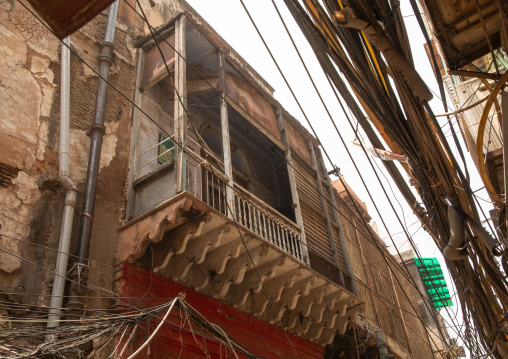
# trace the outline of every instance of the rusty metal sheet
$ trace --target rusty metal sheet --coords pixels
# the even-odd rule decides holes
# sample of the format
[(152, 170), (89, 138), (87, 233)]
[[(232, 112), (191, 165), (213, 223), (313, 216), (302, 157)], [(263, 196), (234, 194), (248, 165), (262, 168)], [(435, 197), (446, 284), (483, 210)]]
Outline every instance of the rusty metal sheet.
[(271, 103), (258, 91), (251, 85), (243, 79), (237, 76), (228, 73), (226, 77), (226, 87), (228, 97), (238, 104), (242, 108), (253, 118), (263, 125), (274, 137), (280, 140), (281, 138), (276, 115)]
[(76, 31), (112, 4), (114, 0), (75, 0), (71, 1), (63, 0), (54, 0), (50, 1), (44, 0), (28, 0), (38, 14), (43, 18), (61, 40)]
[(290, 122), (284, 119), (289, 145), (292, 151), (293, 151), (303, 160), (310, 166), (312, 166), (311, 160), (306, 139), (302, 135), (299, 131), (292, 126)]

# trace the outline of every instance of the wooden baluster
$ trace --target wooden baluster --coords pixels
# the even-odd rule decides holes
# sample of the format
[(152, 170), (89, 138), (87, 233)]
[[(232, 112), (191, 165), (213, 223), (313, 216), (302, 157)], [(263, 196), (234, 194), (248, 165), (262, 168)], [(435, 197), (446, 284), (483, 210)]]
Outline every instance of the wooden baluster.
[(245, 226), (247, 226), (246, 217), (246, 213), (245, 202), (243, 198), (241, 199), (242, 211), (242, 224)]
[(262, 230), (262, 214), (260, 210), (258, 209), (256, 210), (257, 214), (257, 220), (258, 234), (263, 238), (264, 238)]
[(258, 210), (256, 206), (252, 205), (253, 211), (252, 209), (253, 217), (253, 222), (254, 230), (259, 236), (259, 214)]
[(212, 208), (216, 209), (215, 204), (215, 183), (216, 179), (214, 175), (212, 173)]
[(296, 258), (299, 258), (298, 249), (297, 243), (296, 243), (295, 239), (295, 235), (293, 231), (291, 230), (289, 230), (289, 234), (291, 242), (292, 247), (293, 249), (293, 253)]
[(291, 243), (293, 253), (295, 257), (298, 257), (297, 243), (295, 242), (295, 238), (294, 233), (290, 228), (289, 231), (289, 235)]
[(286, 239), (287, 246), (287, 250), (289, 254), (294, 255), (292, 243), (291, 239), (290, 232), (287, 228), (284, 227), (283, 226)]
[(279, 247), (284, 250), (283, 236), (282, 235), (281, 229), (277, 222), (275, 221), (274, 220), (274, 225), (276, 229), (279, 243)]
[(217, 179), (218, 195), (218, 199), (217, 203), (218, 211), (222, 213), (221, 206), (222, 208), (221, 191), (221, 181), (218, 177)]
[(260, 229), (262, 238), (268, 241), (268, 239), (266, 235), (265, 224), (266, 219), (266, 215), (265, 213), (261, 211), (260, 216)]
[(273, 236), (273, 232), (271, 226), (271, 218), (267, 216), (266, 225), (267, 240), (268, 238), (270, 242), (275, 245), (275, 241)]
[(279, 247), (279, 244), (278, 239), (276, 233), (276, 227), (275, 229), (273, 220), (270, 220), (270, 227), (272, 240), (274, 244), (278, 247)]
[(244, 224), (244, 214), (243, 205), (243, 201), (240, 196), (237, 197), (238, 201), (238, 207), (239, 205), (238, 212), (238, 218), (237, 220), (242, 224)]
[(298, 251), (298, 259), (303, 260), (302, 257), (302, 248), (303, 244), (300, 239), (300, 237), (298, 233), (295, 233), (295, 241), (297, 245)]
[(240, 210), (239, 208), (239, 204), (238, 197), (235, 192), (234, 199), (234, 214), (233, 218), (237, 221), (240, 222), (239, 215)]
[(208, 176), (209, 174), (207, 169), (204, 169), (206, 180), (205, 190), (206, 200), (205, 202), (209, 205), (209, 180)]
[(280, 228), (274, 220), (274, 226), (277, 234), (278, 244), (279, 248), (284, 250), (284, 246), (282, 237)]
[(252, 212), (252, 207), (249, 201), (247, 200), (246, 199), (247, 209), (247, 219), (248, 223), (247, 226), (248, 228), (253, 230), (253, 226), (252, 223), (253, 219)]
[(293, 248), (294, 256), (297, 258), (299, 258), (299, 249), (298, 244), (296, 241), (295, 234), (291, 229), (290, 231), (290, 235), (291, 241)]
[(252, 209), (252, 222), (253, 228), (255, 233), (259, 234), (258, 227), (257, 212), (257, 208), (253, 205), (251, 203)]
[(281, 226), (282, 230), (282, 234), (284, 237), (284, 246), (286, 250), (290, 255), (291, 253), (291, 248), (289, 244), (288, 232), (284, 226), (282, 224)]
[(249, 215), (250, 221), (250, 227), (253, 232), (256, 233), (256, 219), (255, 208), (249, 201), (249, 208), (250, 208), (249, 212), (250, 216)]
[(282, 235), (283, 233), (284, 244), (285, 250), (286, 252), (291, 254), (291, 252), (287, 235), (287, 232), (285, 228), (281, 224)]

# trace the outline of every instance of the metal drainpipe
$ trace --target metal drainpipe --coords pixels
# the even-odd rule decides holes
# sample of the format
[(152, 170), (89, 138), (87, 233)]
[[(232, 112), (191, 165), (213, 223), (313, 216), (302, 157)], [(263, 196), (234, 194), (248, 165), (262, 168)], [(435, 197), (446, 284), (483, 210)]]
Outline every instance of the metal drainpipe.
[(70, 310), (74, 309), (78, 310), (83, 307), (83, 303), (74, 297), (84, 294), (84, 287), (87, 281), (88, 260), (91, 234), (99, 168), (101, 150), (105, 129), (104, 122), (109, 75), (112, 62), (112, 56), (114, 47), (113, 42), (118, 9), (118, 0), (116, 0), (109, 8), (108, 20), (104, 39), (99, 57), (99, 73), (94, 122), (91, 127), (91, 140), (86, 180), (85, 185), (81, 220), (79, 229), (76, 258), (76, 262), (71, 271), (70, 278), (73, 282), (71, 284), (71, 295), (74, 296), (69, 302), (67, 306)]
[[(63, 40), (64, 45), (61, 48), (61, 92), (60, 115), (60, 132), (59, 155), (59, 181), (66, 190), (65, 203), (62, 219), (61, 229), (54, 277), (48, 319), (47, 328), (54, 328), (58, 326), (61, 315), (61, 311), (65, 286), (65, 278), (67, 271), (70, 244), (75, 203), (76, 203), (77, 189), (70, 178), (69, 169), (70, 113), (70, 51), (68, 47), (70, 44), (70, 36)], [(48, 334), (45, 340), (50, 341), (54, 339), (55, 334)]]

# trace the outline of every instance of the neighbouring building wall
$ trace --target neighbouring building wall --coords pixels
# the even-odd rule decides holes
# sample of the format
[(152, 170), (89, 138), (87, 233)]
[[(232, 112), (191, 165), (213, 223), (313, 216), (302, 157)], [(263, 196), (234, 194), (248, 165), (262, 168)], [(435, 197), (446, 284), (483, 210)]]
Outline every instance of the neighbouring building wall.
[[(19, 301), (47, 305), (53, 279), (65, 193), (58, 181), (58, 159), (60, 108), (60, 41), (17, 1), (0, 0), (0, 46), (2, 75), (0, 97), (2, 108), (0, 112), (0, 166), (2, 177), (0, 192), (0, 204), (1, 246), (11, 253), (0, 252), (0, 292)], [(124, 203), (123, 198), (127, 172), (132, 105), (110, 86), (108, 93), (105, 120), (105, 132), (101, 158), (90, 259), (113, 266), (116, 230), (123, 220)], [(85, 63), (97, 70), (100, 45), (104, 36), (107, 14), (107, 10), (70, 37), (79, 55), (71, 54), (70, 159), (70, 176), (78, 188), (78, 200), (75, 212), (73, 237), (75, 241), (80, 218), (82, 190), (87, 168), (90, 139), (89, 132), (93, 120), (98, 76)], [(141, 29), (140, 20), (121, 2), (114, 42), (115, 48), (109, 82), (129, 98), (133, 98), (136, 56), (131, 44)], [(111, 289), (113, 272), (106, 267), (91, 263), (90, 284)], [(75, 243), (71, 243), (71, 254), (75, 253)]]
[[(400, 254), (403, 260), (418, 288), (418, 291), (413, 287), (414, 296), (417, 298), (417, 302), (420, 314), (428, 329), (428, 333), (431, 338), (431, 344), (437, 358), (447, 358), (453, 346), (448, 345), (446, 341), (450, 339), (450, 337), (446, 328), (443, 318), (438, 310), (434, 309), (427, 287), (425, 285), (415, 261), (415, 254), (413, 250), (409, 250)], [(454, 347), (457, 349), (460, 347)]]
[[(413, 293), (412, 286), (404, 269), (400, 267), (389, 253), (380, 237), (368, 224), (370, 218), (366, 212), (362, 219), (353, 206), (350, 198), (337, 180), (332, 184), (342, 192), (335, 191), (335, 195), (346, 244), (350, 255), (355, 280), (358, 284), (359, 296), (366, 301), (364, 324), (368, 326), (372, 334), (379, 327), (383, 330), (392, 354), (400, 358), (433, 358), (432, 352), (426, 330), (419, 317), (417, 301)], [(361, 209), (363, 203), (359, 202), (357, 206)], [(354, 192), (350, 192), (355, 197)]]

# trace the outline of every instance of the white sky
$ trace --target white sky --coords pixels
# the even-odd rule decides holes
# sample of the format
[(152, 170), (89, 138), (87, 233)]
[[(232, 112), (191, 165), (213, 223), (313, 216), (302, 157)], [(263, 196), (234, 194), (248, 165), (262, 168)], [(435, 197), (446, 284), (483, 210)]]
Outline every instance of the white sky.
[[(304, 70), (276, 12), (271, 0), (245, 0), (246, 5), (302, 106), (333, 162), (339, 167), (347, 182), (368, 206), (369, 212), (377, 224), (382, 238), (388, 236), (351, 160), (346, 152)], [(275, 98), (308, 129), (308, 126), (300, 110), (247, 16), (239, 0), (221, 0), (217, 1), (187, 0), (205, 19), (275, 90)], [(276, 0), (277, 5), (328, 107), (362, 174), (387, 225), (390, 234), (400, 233), (402, 230), (364, 154), (348, 143), (354, 139), (354, 135), (312, 51), (282, 0)], [(384, 179), (390, 177), (383, 169), (381, 177), (390, 196), (397, 210), (407, 225), (423, 257), (438, 257), (443, 267), (445, 264), (440, 253), (430, 236), (424, 231), (394, 184), (390, 182), (394, 195)], [(401, 0), (401, 10), (404, 16), (417, 70), (435, 94), (439, 94), (439, 89), (423, 46), (425, 42), (408, 0)], [(470, 184), (473, 191), (483, 186), (468, 152), (466, 152), (471, 179)], [(404, 234), (393, 236), (401, 251), (411, 248)], [(435, 97), (431, 104), (436, 114), (445, 112), (440, 100)], [(452, 314), (458, 310), (457, 300), (453, 299), (454, 306), (449, 309)], [(453, 296), (454, 290), (451, 280), (447, 278), (449, 288)], [(390, 250), (394, 249), (390, 239), (384, 239)], [(477, 193), (483, 198), (489, 198), (484, 190)], [(374, 160), (379, 169), (384, 165), (378, 160)], [(491, 207), (485, 203), (484, 209), (487, 214)], [(449, 321), (448, 315), (442, 310), (445, 320)], [(461, 324), (461, 315), (459, 310), (458, 323)], [(448, 98), (448, 106), (451, 107), (451, 102)], [(327, 167), (332, 168), (325, 159)], [(450, 331), (452, 337), (458, 336)], [(457, 153), (457, 160), (461, 163)]]

